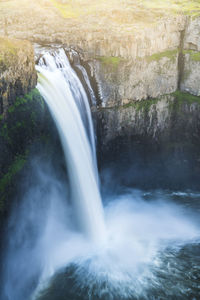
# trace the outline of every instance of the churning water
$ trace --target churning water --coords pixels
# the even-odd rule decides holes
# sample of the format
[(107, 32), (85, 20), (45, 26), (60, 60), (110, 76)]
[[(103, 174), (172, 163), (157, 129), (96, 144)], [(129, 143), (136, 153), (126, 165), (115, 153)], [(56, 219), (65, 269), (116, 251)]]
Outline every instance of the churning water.
[[(65, 156), (71, 194), (67, 193), (65, 182), (56, 179), (51, 166), (35, 163), (34, 172), (37, 182), (30, 186), (17, 212), (15, 211), (10, 221), (11, 228), (3, 277), (4, 281), (4, 300), (25, 300), (29, 299), (46, 300), (87, 300), (104, 299), (108, 300), (133, 299), (200, 299), (200, 257), (199, 248), (200, 226), (199, 222), (200, 204), (200, 195), (186, 194), (146, 193), (134, 190), (123, 190), (119, 193), (103, 197), (104, 207), (102, 203), (99, 189), (96, 163), (95, 142), (91, 116), (87, 96), (76, 74), (71, 67), (63, 49), (52, 53), (46, 53), (41, 59), (38, 67), (39, 77), (38, 88), (49, 107), (59, 132)], [(182, 200), (173, 202), (174, 199)], [(84, 70), (84, 76), (88, 75)]]

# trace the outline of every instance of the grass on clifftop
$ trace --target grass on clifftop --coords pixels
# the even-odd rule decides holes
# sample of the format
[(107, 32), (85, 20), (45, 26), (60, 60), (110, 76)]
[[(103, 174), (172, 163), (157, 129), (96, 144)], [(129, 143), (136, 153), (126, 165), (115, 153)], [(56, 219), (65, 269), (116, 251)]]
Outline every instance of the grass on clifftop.
[(8, 63), (9, 65), (10, 58), (11, 58), (16, 55), (17, 50), (15, 44), (12, 43), (9, 39), (0, 37), (0, 71), (4, 71), (5, 68)]
[(199, 15), (200, 13), (200, 1), (198, 0), (149, 0), (142, 0), (142, 5), (143, 5), (147, 8), (154, 10), (166, 10), (171, 11), (175, 13), (183, 13), (187, 15), (193, 15), (191, 16)]
[[(78, 5), (73, 5), (72, 1), (61, 1), (51, 0), (52, 4), (57, 8), (60, 13), (62, 17), (67, 18), (76, 18), (80, 16), (81, 15), (81, 11)], [(64, 3), (67, 2), (67, 4)]]
[(91, 15), (104, 18), (109, 18), (113, 22), (123, 24), (132, 23), (136, 21), (146, 22), (150, 16), (151, 21), (153, 21), (153, 16), (156, 17), (163, 16), (170, 13), (177, 14), (185, 14), (193, 16), (200, 15), (200, 0), (136, 0), (132, 1), (126, 0), (83, 0), (49, 0), (60, 13), (64, 18), (77, 18), (81, 16), (89, 16)]
[(4, 71), (11, 65), (16, 61), (16, 56), (19, 50), (21, 50), (21, 49), (26, 42), (19, 40), (11, 39), (4, 37), (0, 37), (0, 72), (2, 72)]

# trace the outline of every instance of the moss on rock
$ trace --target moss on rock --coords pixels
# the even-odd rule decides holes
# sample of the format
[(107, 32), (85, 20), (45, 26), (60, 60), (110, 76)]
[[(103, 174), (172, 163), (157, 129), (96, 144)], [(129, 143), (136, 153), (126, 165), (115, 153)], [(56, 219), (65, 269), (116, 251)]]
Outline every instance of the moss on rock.
[(47, 136), (46, 127), (46, 123), (48, 123), (50, 116), (44, 101), (37, 89), (33, 89), (23, 97), (17, 97), (14, 103), (9, 108), (6, 115), (3, 116), (0, 121), (0, 154), (1, 152), (0, 161), (0, 222), (2, 217), (9, 208), (10, 202), (10, 193), (12, 192), (12, 188), (15, 182), (16, 177), (23, 168), (26, 162), (29, 150), (33, 144), (38, 142)]
[(111, 57), (113, 56), (109, 57), (104, 56), (102, 57), (97, 57), (98, 60), (101, 61), (104, 66), (109, 66), (113, 69), (116, 70), (118, 67), (120, 63), (121, 62), (125, 60), (121, 57), (113, 57), (115, 56)]
[(23, 168), (26, 162), (28, 153), (24, 154), (26, 155), (17, 155), (14, 159), (12, 163), (8, 168), (8, 170), (6, 174), (0, 179), (0, 215), (3, 214), (6, 209), (6, 201), (9, 194), (9, 190), (11, 189), (11, 186), (15, 177)]
[(193, 95), (189, 93), (183, 92), (179, 90), (177, 90), (177, 91), (173, 93), (168, 95), (164, 95), (158, 98), (152, 98), (140, 101), (132, 101), (129, 103), (122, 106), (120, 106), (120, 109), (128, 108), (129, 107), (134, 107), (138, 113), (138, 111), (148, 111), (150, 110), (151, 106), (156, 104), (160, 101), (162, 101), (163, 97), (172, 95), (174, 100), (170, 102), (172, 104), (176, 102), (176, 104), (180, 106), (180, 105), (184, 103), (190, 105), (195, 103), (200, 104), (200, 97), (198, 96)]
[(177, 49), (174, 50), (170, 50), (158, 53), (156, 53), (150, 56), (146, 56), (145, 59), (148, 61), (146, 62), (158, 61), (166, 57), (167, 58), (173, 61), (174, 63), (177, 57), (178, 51)]
[(150, 110), (151, 106), (156, 104), (156, 103), (160, 101), (160, 99), (158, 98), (150, 98), (152, 99), (148, 99), (140, 101), (132, 101), (129, 103), (125, 105), (121, 106), (122, 109), (130, 107), (134, 107), (138, 113), (140, 111), (146, 112)]
[(179, 103), (186, 103), (191, 104), (196, 103), (200, 104), (200, 97), (198, 96), (193, 95), (189, 93), (183, 92), (179, 90), (178, 90), (172, 94)]
[(190, 55), (190, 59), (193, 61), (198, 61), (196, 62), (200, 61), (200, 52), (198, 51), (188, 50), (184, 50), (183, 53), (187, 55), (188, 53)]

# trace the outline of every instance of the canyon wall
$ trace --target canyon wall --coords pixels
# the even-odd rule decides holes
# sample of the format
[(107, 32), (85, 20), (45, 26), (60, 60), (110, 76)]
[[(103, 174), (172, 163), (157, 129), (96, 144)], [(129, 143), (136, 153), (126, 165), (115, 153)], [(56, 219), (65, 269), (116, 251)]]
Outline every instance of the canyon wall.
[(99, 92), (102, 102), (102, 107), (111, 107), (126, 104), (132, 101), (138, 101), (151, 98), (156, 98), (163, 95), (172, 93), (179, 89), (195, 95), (200, 95), (200, 87), (199, 83), (200, 69), (199, 35), (200, 29), (200, 18), (193, 19), (189, 17), (178, 17), (180, 18), (170, 20), (162, 26), (156, 28), (156, 35), (152, 29), (145, 30), (146, 36), (142, 36), (131, 45), (126, 44), (131, 51), (129, 56), (121, 50), (121, 55), (117, 56), (99, 56), (90, 63), (92, 72), (96, 74), (96, 78), (99, 85)]
[[(174, 93), (179, 90), (191, 106), (188, 110), (192, 116), (193, 110), (192, 101), (197, 101), (192, 96), (200, 96), (200, 30), (200, 18), (183, 17), (179, 19), (179, 26), (174, 22), (176, 30), (174, 29), (173, 25), (169, 26), (171, 30), (162, 28), (162, 34), (169, 37), (168, 43), (162, 51), (150, 55), (146, 55), (149, 50), (153, 52), (153, 44), (162, 44), (161, 38), (151, 40), (151, 35), (149, 30), (149, 39), (141, 42), (140, 47), (143, 46), (143, 57), (130, 57), (132, 58), (106, 56), (108, 57), (96, 57), (96, 59), (89, 60), (89, 64), (98, 84), (98, 93), (101, 100), (98, 109), (98, 118), (103, 128), (108, 128), (104, 131), (100, 130), (102, 136), (101, 140), (104, 145), (110, 142), (118, 136), (130, 135), (130, 132), (138, 131), (138, 135), (142, 129), (147, 132), (150, 127), (149, 134), (153, 140), (157, 134), (150, 134), (150, 131), (156, 132), (161, 131), (164, 137), (168, 127), (171, 123), (171, 119), (166, 120), (159, 116), (149, 115), (149, 122), (144, 120), (144, 113), (141, 114), (137, 107), (145, 107), (150, 105), (152, 101), (156, 101), (162, 116), (168, 114), (165, 109), (166, 105), (164, 99), (172, 99), (169, 101), (181, 101), (182, 97), (178, 97)], [(198, 122), (197, 118), (194, 118), (193, 123)], [(184, 118), (185, 114), (182, 112), (182, 118), (187, 122)], [(138, 118), (144, 122), (145, 123), (138, 122)], [(151, 120), (154, 120), (154, 126), (152, 126)], [(159, 28), (156, 36), (159, 36)], [(198, 136), (196, 131), (196, 137)]]
[(113, 173), (109, 175), (123, 183), (132, 186), (147, 188), (199, 189), (200, 169), (200, 97), (178, 91), (172, 94), (163, 96), (155, 99), (144, 100), (113, 108), (102, 108), (97, 111), (98, 152), (99, 156), (100, 166), (102, 170), (111, 168)]
[[(17, 38), (24, 38), (44, 46), (55, 44), (61, 45), (68, 51), (73, 48), (79, 53), (82, 63), (87, 69), (91, 80), (94, 84), (97, 97), (97, 108), (94, 114), (96, 118), (98, 139), (98, 148), (101, 153), (109, 156), (109, 152), (128, 153), (133, 156), (136, 143), (150, 148), (149, 153), (165, 153), (165, 159), (171, 152), (179, 163), (184, 165), (185, 157), (194, 152), (194, 164), (199, 165), (200, 154), (198, 150), (199, 144), (199, 103), (200, 89), (199, 85), (200, 69), (200, 17), (194, 17), (183, 15), (171, 15), (163, 16), (155, 21), (146, 22), (146, 20), (129, 24), (118, 24), (112, 23), (110, 27), (103, 23), (94, 26), (94, 21), (83, 19), (80, 24), (77, 19), (63, 19), (52, 9), (50, 4), (45, 8), (39, 9), (35, 3), (29, 3), (31, 10), (27, 14), (15, 11), (14, 15), (10, 15), (8, 23), (1, 20), (2, 25), (0, 29), (1, 34)], [(29, 80), (30, 86), (35, 83), (35, 71), (33, 71), (33, 78)], [(3, 108), (9, 104), (4, 95)], [(176, 158), (181, 156), (181, 160)], [(33, 68), (29, 65), (29, 69)]]
[(84, 13), (85, 6), (81, 6), (82, 14), (66, 17), (61, 9), (65, 10), (65, 5), (55, 6), (53, 1), (42, 1), (38, 3), (34, 3), (29, 0), (24, 0), (20, 12), (16, 5), (17, 1), (10, 1), (12, 8), (2, 4), (0, 8), (0, 12), (8, 19), (2, 18), (0, 22), (0, 34), (27, 40), (45, 45), (52, 44), (62, 45), (66, 48), (72, 48), (81, 53), (82, 59), (89, 62), (91, 71), (95, 76), (99, 87), (98, 92), (101, 99), (100, 106), (109, 107), (122, 105), (130, 102), (153, 98), (172, 93), (179, 89), (198, 95), (199, 57), (200, 46), (199, 37), (200, 17), (192, 15), (188, 8), (188, 14), (174, 13), (169, 10), (159, 10), (154, 8), (150, 11), (136, 2), (124, 4), (120, 2), (120, 11), (115, 7), (109, 6), (108, 11), (99, 3), (94, 9), (90, 2), (90, 12)]
[(0, 226), (2, 218), (8, 213), (10, 204), (9, 199), (11, 192), (14, 191), (19, 173), (23, 168), (28, 158), (29, 152), (35, 141), (39, 140), (41, 136), (47, 134), (45, 130), (45, 124), (48, 113), (43, 100), (38, 91), (35, 89), (37, 78), (34, 59), (34, 51), (30, 42), (2, 37), (0, 37)]

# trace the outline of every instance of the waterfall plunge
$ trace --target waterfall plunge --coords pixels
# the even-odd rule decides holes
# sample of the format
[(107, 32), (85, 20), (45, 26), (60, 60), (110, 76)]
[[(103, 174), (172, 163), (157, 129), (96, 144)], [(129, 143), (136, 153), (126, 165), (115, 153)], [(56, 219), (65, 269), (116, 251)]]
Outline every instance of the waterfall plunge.
[(46, 53), (41, 60), (37, 69), (39, 72), (39, 81), (37, 87), (47, 103), (57, 126), (61, 140), (65, 156), (66, 163), (68, 171), (74, 207), (76, 214), (78, 223), (82, 231), (94, 241), (101, 242), (105, 240), (105, 229), (103, 211), (98, 185), (98, 176), (96, 164), (95, 144), (93, 127), (88, 99), (80, 81), (74, 71), (71, 67), (63, 49), (52, 54)]

